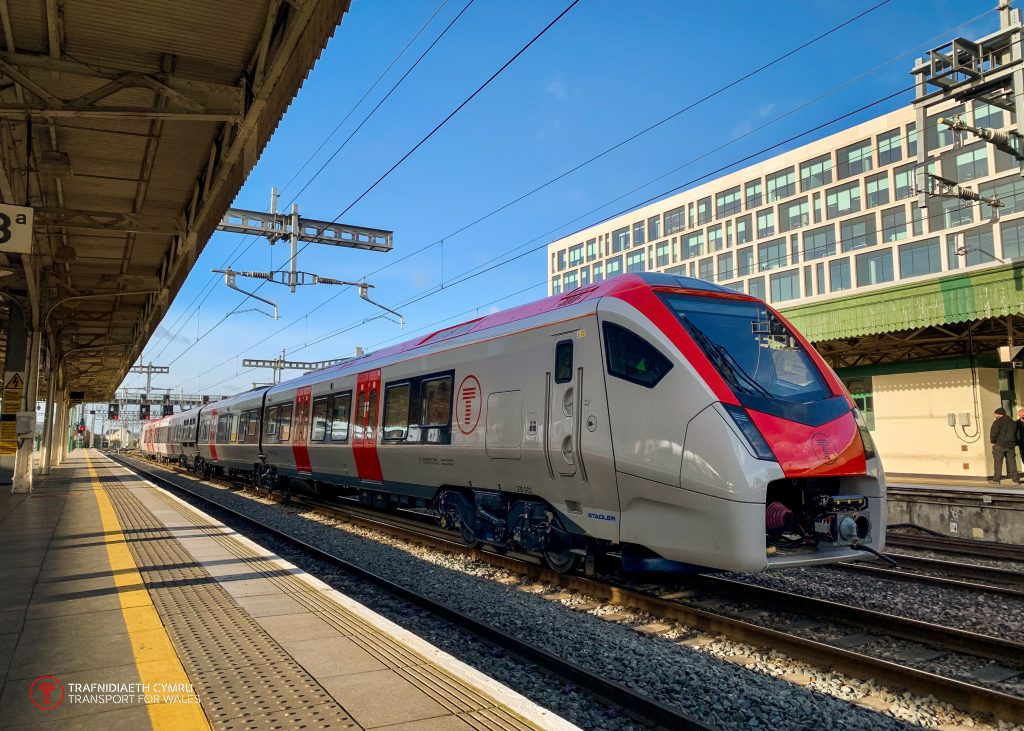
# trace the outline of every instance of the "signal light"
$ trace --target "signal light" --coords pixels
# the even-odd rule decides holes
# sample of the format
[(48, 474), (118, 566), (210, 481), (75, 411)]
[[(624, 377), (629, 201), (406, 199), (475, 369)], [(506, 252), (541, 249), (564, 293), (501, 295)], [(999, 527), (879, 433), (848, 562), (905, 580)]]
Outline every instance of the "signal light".
[(146, 403), (140, 405), (140, 420), (150, 420), (150, 404)]
[(119, 420), (119, 403), (115, 403), (108, 404), (108, 418), (112, 420)]

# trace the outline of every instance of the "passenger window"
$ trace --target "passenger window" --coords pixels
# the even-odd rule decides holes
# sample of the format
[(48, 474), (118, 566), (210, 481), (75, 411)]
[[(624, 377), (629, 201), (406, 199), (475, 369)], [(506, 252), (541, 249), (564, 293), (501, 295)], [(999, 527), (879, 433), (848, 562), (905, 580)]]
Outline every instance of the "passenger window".
[(278, 420), (278, 441), (285, 442), (289, 441), (290, 437), (292, 414), (292, 404), (280, 406), (280, 414)]
[(603, 326), (608, 371), (610, 375), (653, 389), (672, 367), (671, 362), (652, 345), (637, 335), (620, 326), (606, 322)]
[(266, 415), (265, 431), (269, 438), (277, 435), (277, 425), (278, 407), (275, 406), (267, 410)]
[(559, 342), (556, 346), (555, 357), (555, 383), (565, 383), (571, 381), (573, 376), (573, 343), (570, 339)]
[(408, 434), (409, 420), (410, 384), (406, 383), (400, 385), (387, 387), (385, 394), (383, 437), (384, 441), (397, 441), (404, 440)]
[(349, 424), (349, 416), (351, 405), (351, 393), (334, 396), (331, 410), (330, 431), (330, 435), (331, 441), (345, 442), (348, 438)]
[(240, 417), (236, 415), (232, 415), (230, 418), (230, 442), (238, 442), (238, 421)]
[(327, 416), (327, 408), (328, 404), (326, 398), (322, 398), (314, 401), (312, 409), (312, 420), (311, 441), (324, 441), (326, 436)]
[(422, 387), (422, 427), (445, 426), (450, 423), (452, 392), (452, 377), (446, 377), (423, 382)]
[(258, 410), (250, 410), (250, 417), (248, 422), (247, 443), (257, 443), (258, 414)]

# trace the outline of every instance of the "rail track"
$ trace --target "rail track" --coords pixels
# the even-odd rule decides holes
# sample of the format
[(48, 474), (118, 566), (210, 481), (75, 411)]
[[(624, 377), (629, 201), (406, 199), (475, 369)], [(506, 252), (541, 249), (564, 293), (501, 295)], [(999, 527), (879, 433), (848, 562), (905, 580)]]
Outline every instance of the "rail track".
[(470, 632), (478, 637), (515, 655), (576, 686), (607, 703), (622, 708), (624, 713), (647, 726), (665, 729), (692, 729), (696, 731), (714, 731), (714, 727), (673, 708), (590, 671), (576, 664), (439, 602), (407, 589), (332, 553), (321, 549), (285, 532), (272, 527), (188, 488), (134, 461), (115, 455), (108, 455), (117, 463), (159, 485), (186, 494), (191, 498), (230, 514), (233, 518), (297, 547), (313, 557), (330, 563), (345, 571)]
[[(792, 658), (831, 668), (839, 672), (944, 700), (966, 711), (990, 714), (1001, 720), (1024, 724), (1024, 697), (1000, 691), (980, 680), (970, 681), (913, 667), (913, 658), (901, 662), (885, 651), (895, 642), (911, 643), (908, 656), (932, 659), (946, 655), (954, 668), (981, 664), (988, 668), (988, 677), (1010, 678), (1023, 669), (1024, 645), (1004, 639), (843, 604), (780, 591), (714, 575), (701, 576), (694, 582), (696, 591), (658, 592), (645, 585), (640, 587), (609, 577), (592, 578), (554, 573), (528, 557), (504, 555), (465, 546), (446, 531), (413, 518), (342, 504), (328, 504), (294, 495), (291, 501), (349, 523), (379, 530), (394, 537), (468, 555), (566, 591), (572, 591), (741, 642), (781, 652)], [(117, 460), (154, 481), (191, 494), (195, 493), (133, 460)], [(596, 695), (624, 707), (637, 701), (642, 709), (651, 699), (616, 700), (629, 690), (618, 686), (605, 691), (591, 690)], [(515, 640), (488, 626), (480, 634), (515, 653)], [(565, 669), (566, 677), (586, 688), (586, 671), (576, 666)], [(828, 641), (813, 637), (820, 629), (844, 627), (839, 637)], [(768, 626), (761, 620), (765, 609), (782, 614), (783, 620)], [(673, 710), (660, 706), (639, 712), (650, 720)], [(455, 612), (451, 621), (476, 621)], [(366, 579), (391, 587), (388, 581), (371, 575)], [(318, 548), (281, 536), (318, 554)], [(523, 656), (532, 660), (531, 653), (545, 651), (534, 648), (523, 650)], [(208, 498), (196, 495), (200, 499), (236, 514)], [(547, 658), (534, 661), (552, 669)], [(441, 617), (452, 610), (438, 607)], [(422, 601), (422, 597), (408, 596), (409, 601)], [(239, 518), (252, 524), (253, 520), (240, 514)], [(328, 560), (342, 562), (331, 555)]]

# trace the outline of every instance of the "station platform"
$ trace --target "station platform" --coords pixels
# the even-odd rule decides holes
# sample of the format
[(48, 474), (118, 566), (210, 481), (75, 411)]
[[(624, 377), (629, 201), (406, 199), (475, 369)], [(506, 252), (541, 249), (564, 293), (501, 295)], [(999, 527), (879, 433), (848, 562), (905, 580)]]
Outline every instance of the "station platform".
[(393, 731), (477, 729), (574, 729), (572, 725), (342, 594), (93, 450), (77, 450), (47, 477), (38, 479), (32, 494), (0, 495), (0, 729), (88, 729), (386, 729)]

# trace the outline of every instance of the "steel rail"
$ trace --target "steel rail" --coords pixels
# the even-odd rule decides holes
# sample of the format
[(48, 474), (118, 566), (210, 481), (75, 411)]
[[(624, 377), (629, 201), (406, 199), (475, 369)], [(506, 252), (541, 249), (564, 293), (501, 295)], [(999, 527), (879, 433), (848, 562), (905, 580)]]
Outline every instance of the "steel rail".
[[(892, 553), (887, 553), (889, 557), (897, 561), (899, 569), (884, 565), (859, 564), (838, 564), (834, 567), (839, 570), (874, 574), (900, 580), (917, 582), (1019, 597), (1024, 597), (1024, 573), (1010, 570)], [(949, 576), (938, 576), (931, 574), (914, 572), (938, 572)]]
[[(389, 518), (358, 516), (359, 508), (339, 505), (324, 505), (301, 498), (292, 501), (357, 524), (380, 530), (402, 539), (420, 543), (434, 542), (448, 549), (561, 588), (586, 594), (594, 598), (676, 621), (705, 632), (722, 634), (730, 639), (772, 650), (855, 677), (902, 688), (924, 696), (931, 695), (967, 711), (991, 714), (1001, 720), (1024, 724), (1024, 702), (1023, 698), (814, 640), (805, 638), (674, 600), (667, 600), (625, 587), (576, 575), (559, 574), (536, 563), (471, 547), (450, 538), (430, 535), (421, 524), (411, 527), (392, 525), (393, 514), (381, 514)], [(765, 604), (791, 613), (822, 617), (908, 640), (976, 656), (1018, 664), (1024, 655), (1024, 645), (985, 635), (771, 589), (707, 574), (700, 581), (714, 592), (746, 601)]]
[(900, 534), (889, 534), (886, 539), (887, 546), (912, 549), (931, 550), (959, 555), (975, 556), (990, 559), (1006, 559), (1020, 561), (1024, 561), (1024, 546), (1011, 544), (952, 538), (942, 538), (931, 536), (915, 536)]
[(577, 664), (450, 607), (397, 584), (383, 577), (285, 532), (266, 525), (255, 519), (117, 455), (108, 455), (114, 462), (159, 485), (188, 495), (260, 530), (301, 549), (318, 559), (331, 563), (360, 578), (463, 628), (484, 640), (500, 647), (583, 689), (606, 702), (620, 707), (637, 721), (659, 728), (711, 731), (715, 728), (680, 711), (589, 671)]

